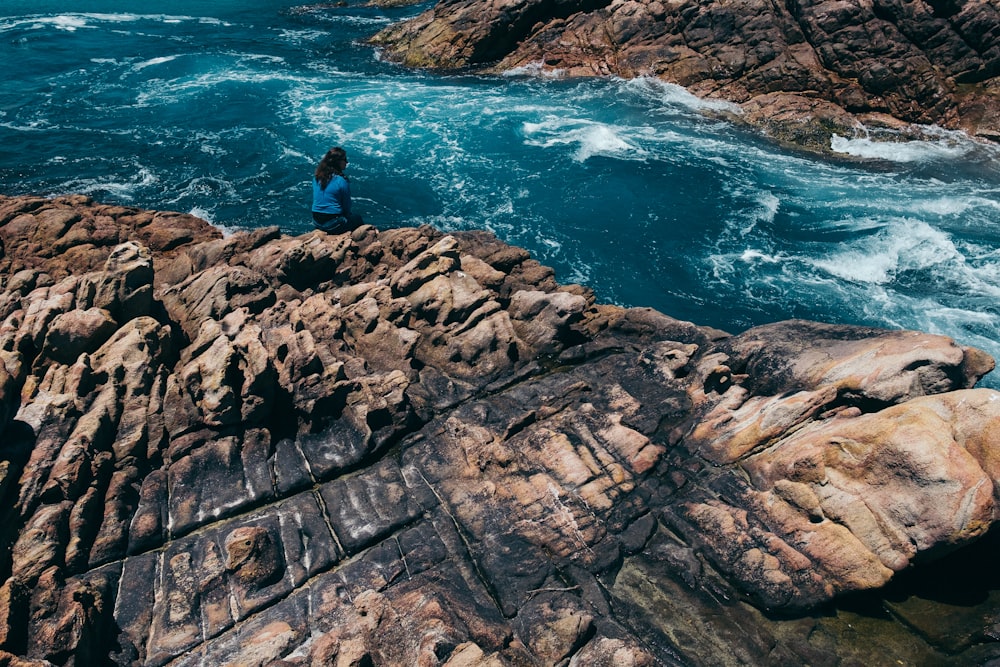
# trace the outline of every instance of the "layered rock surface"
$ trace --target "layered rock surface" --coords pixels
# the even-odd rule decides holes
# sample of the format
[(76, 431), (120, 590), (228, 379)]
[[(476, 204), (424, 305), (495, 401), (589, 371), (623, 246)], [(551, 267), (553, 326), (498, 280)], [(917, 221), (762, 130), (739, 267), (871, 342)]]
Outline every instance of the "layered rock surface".
[(622, 77), (651, 76), (684, 86), (699, 96), (723, 99), (741, 105), (743, 118), (780, 140), (812, 148), (829, 149), (830, 133), (853, 136), (864, 131), (859, 120), (871, 127), (898, 127), (904, 122), (964, 129), (973, 135), (1000, 140), (1000, 8), (994, 0), (689, 0), (597, 0), (580, 4), (556, 0), (442, 0), (418, 17), (380, 32), (374, 39), (390, 58), (415, 67), (504, 71), (525, 67), (553, 71), (572, 76), (614, 75)]
[(976, 540), (996, 521), (1000, 456), (1000, 393), (970, 387), (994, 365), (989, 356), (939, 336), (802, 322), (777, 323), (733, 336), (649, 311), (598, 304), (586, 288), (558, 285), (549, 269), (486, 233), (443, 234), (428, 227), (289, 237), (272, 228), (225, 237), (198, 218), (97, 204), (84, 197), (0, 199), (0, 665), (507, 665), (836, 664), (850, 655), (865, 664), (954, 659), (956, 664), (1000, 655), (988, 618), (961, 640), (936, 638), (903, 601), (892, 608), (909, 623), (902, 634), (859, 643), (857, 632), (837, 634), (823, 605), (845, 594), (878, 588), (919, 561)]

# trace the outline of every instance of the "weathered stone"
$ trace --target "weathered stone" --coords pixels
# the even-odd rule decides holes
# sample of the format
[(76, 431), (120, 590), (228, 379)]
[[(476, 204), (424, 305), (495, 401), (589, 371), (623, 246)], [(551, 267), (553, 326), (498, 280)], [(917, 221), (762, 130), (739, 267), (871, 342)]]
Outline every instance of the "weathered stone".
[(419, 488), (416, 494), (409, 489), (398, 468), (394, 465), (386, 463), (367, 474), (327, 484), (321, 490), (321, 495), (330, 513), (331, 524), (341, 543), (351, 555), (380, 540), (400, 527), (412, 521), (426, 509), (422, 503), (432, 502), (433, 496), (429, 498)]
[(522, 291), (512, 294), (510, 305), (512, 324), (520, 340), (526, 344), (525, 354), (532, 355), (557, 353), (571, 341), (567, 339), (571, 332), (570, 326), (580, 319), (587, 305), (586, 301), (583, 297), (565, 292), (548, 293), (537, 291)]
[(166, 537), (166, 527), (168, 520), (167, 496), (168, 478), (165, 471), (159, 470), (150, 472), (144, 479), (138, 493), (138, 501), (127, 533), (129, 540), (127, 552), (131, 555), (159, 546)]
[(651, 667), (658, 664), (656, 659), (647, 651), (635, 643), (627, 642), (620, 639), (602, 637), (591, 641), (575, 654), (569, 663), (570, 667)]
[(527, 639), (527, 646), (536, 657), (545, 665), (557, 665), (577, 651), (585, 642), (592, 630), (593, 617), (579, 603), (575, 596), (559, 596), (549, 593), (544, 593), (535, 597), (522, 607), (522, 614), (526, 620), (530, 619), (531, 623), (521, 631)]
[(135, 317), (149, 314), (152, 303), (153, 284), (152, 256), (146, 248), (130, 241), (113, 249), (107, 259), (102, 273), (84, 277), (78, 290), (78, 300), (86, 307), (94, 307), (106, 309), (117, 321), (126, 322)]
[(279, 548), (266, 528), (255, 526), (246, 526), (237, 529), (227, 535), (225, 545), (227, 557), (226, 570), (234, 573), (237, 580), (243, 584), (256, 586), (270, 583), (285, 567), (280, 555)]
[(162, 294), (164, 306), (190, 339), (196, 339), (205, 320), (221, 320), (225, 315), (242, 307), (246, 307), (256, 314), (275, 302), (274, 290), (267, 285), (263, 276), (245, 267), (213, 266), (193, 276), (179, 285), (166, 288)]
[(169, 524), (171, 532), (182, 534), (211, 520), (234, 512), (236, 508), (248, 505), (255, 499), (245, 482), (241, 457), (239, 453), (240, 441), (236, 436), (229, 436), (206, 443), (172, 463), (168, 468)]
[(102, 629), (101, 624), (110, 608), (117, 581), (117, 573), (114, 569), (95, 571), (84, 577), (61, 582), (53, 568), (48, 570), (33, 592), (28, 633), (32, 638), (28, 650), (28, 658), (62, 661), (60, 656), (71, 655), (81, 664), (93, 664), (106, 659), (107, 648), (101, 640)]
[(63, 363), (71, 363), (82, 353), (95, 351), (118, 327), (108, 311), (100, 308), (90, 308), (85, 310), (76, 309), (56, 316), (46, 334), (42, 349), (42, 353), (56, 361)]
[[(734, 336), (646, 310), (597, 304), (588, 289), (556, 284), (550, 270), (481, 231), (444, 235), (428, 227), (285, 238), (273, 229), (220, 238), (191, 218), (96, 205), (88, 199), (0, 199), (0, 310), (0, 517), (0, 660), (67, 664), (526, 665), (836, 664), (844, 656), (861, 663), (979, 664), (1000, 656), (983, 638), (995, 630), (988, 610), (965, 616), (982, 628), (934, 634), (923, 605), (895, 606), (908, 625), (850, 617), (842, 631), (828, 605), (839, 597), (892, 584), (934, 558), (985, 536), (998, 517), (1000, 402), (995, 391), (969, 388), (994, 365), (989, 356), (940, 336), (793, 321), (760, 327)], [(100, 231), (107, 244), (81, 246), (81, 231)], [(691, 43), (712, 39), (709, 26), (691, 24)], [(768, 45), (758, 44), (746, 57), (764, 59)], [(619, 3), (639, 20), (645, 6)], [(64, 245), (41, 248), (38, 233)]]
[(22, 530), (12, 549), (11, 557), (12, 561), (10, 577), (19, 582), (31, 586), (47, 568), (60, 565), (69, 539), (68, 528), (68, 517), (71, 503), (64, 502), (57, 505), (47, 505), (38, 510)]
[(7, 580), (0, 588), (0, 647), (6, 647), (14, 649), (26, 631), (27, 625), (27, 605), (29, 588), (12, 578)]

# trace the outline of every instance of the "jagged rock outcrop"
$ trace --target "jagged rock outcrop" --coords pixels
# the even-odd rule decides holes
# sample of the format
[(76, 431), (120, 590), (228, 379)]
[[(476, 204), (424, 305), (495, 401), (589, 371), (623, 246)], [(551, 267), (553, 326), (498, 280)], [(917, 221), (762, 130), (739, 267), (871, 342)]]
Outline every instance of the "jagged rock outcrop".
[[(645, 310), (601, 305), (585, 287), (558, 285), (550, 270), (486, 233), (443, 234), (428, 227), (288, 237), (271, 228), (224, 237), (197, 218), (98, 205), (83, 197), (0, 200), (0, 665), (505, 665), (836, 664), (845, 654), (875, 665), (899, 645), (908, 659), (965, 662), (1000, 655), (1000, 647), (983, 642), (990, 628), (942, 639), (915, 620), (895, 629), (908, 639), (858, 642), (831, 629), (829, 614), (807, 614), (844, 594), (879, 588), (919, 561), (980, 539), (1000, 515), (1000, 393), (971, 386), (994, 365), (990, 357), (940, 336), (803, 322), (776, 323), (733, 336)], [(900, 602), (893, 613), (917, 617)], [(784, 626), (770, 614), (792, 614)]]
[(373, 38), (389, 58), (414, 67), (507, 71), (525, 66), (558, 71), (571, 76), (613, 75), (622, 77), (651, 76), (684, 86), (699, 96), (728, 100), (741, 106), (743, 119), (763, 129), (776, 139), (811, 148), (828, 149), (831, 132), (852, 136), (863, 131), (859, 120), (873, 127), (899, 127), (904, 123), (935, 124), (997, 141), (1000, 137), (1000, 8), (993, 0), (788, 0), (620, 0), (571, 3), (560, 0), (442, 0), (416, 18), (385, 29)]

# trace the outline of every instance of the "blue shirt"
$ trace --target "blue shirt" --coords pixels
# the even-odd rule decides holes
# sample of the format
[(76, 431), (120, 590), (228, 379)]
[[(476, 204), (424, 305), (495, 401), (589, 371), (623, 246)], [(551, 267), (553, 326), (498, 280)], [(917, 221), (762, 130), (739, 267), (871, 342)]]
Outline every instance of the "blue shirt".
[(334, 175), (324, 190), (314, 177), (313, 182), (313, 200), (312, 211), (327, 214), (348, 216), (351, 212), (351, 199), (349, 182), (343, 176)]

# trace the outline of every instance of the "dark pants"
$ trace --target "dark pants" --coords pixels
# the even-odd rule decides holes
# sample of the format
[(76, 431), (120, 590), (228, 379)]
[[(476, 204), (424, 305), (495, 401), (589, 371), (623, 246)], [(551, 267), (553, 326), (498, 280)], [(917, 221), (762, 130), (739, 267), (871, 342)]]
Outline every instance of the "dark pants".
[(316, 228), (331, 234), (336, 234), (350, 231), (360, 226), (363, 222), (361, 216), (354, 214), (347, 216), (340, 214), (329, 214), (318, 212), (312, 212), (314, 223)]

